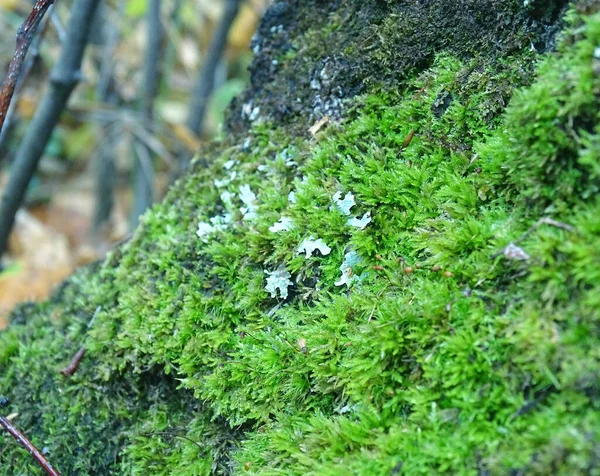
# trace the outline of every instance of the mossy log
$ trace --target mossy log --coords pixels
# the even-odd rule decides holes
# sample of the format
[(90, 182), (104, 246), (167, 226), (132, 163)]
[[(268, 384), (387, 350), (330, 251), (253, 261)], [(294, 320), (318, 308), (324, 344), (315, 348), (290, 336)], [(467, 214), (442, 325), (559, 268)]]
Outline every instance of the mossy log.
[[(112, 252), (105, 261), (77, 272), (48, 302), (18, 307), (7, 330), (0, 333), (0, 393), (9, 398), (13, 421), (64, 474), (202, 475), (207, 474), (364, 475), (425, 474), (600, 474), (600, 107), (600, 2), (493, 0), (336, 0), (277, 1), (268, 11), (255, 38), (251, 86), (231, 105), (225, 138), (201, 150), (191, 169), (172, 189), (165, 201), (145, 215), (133, 239)], [(41, 474), (34, 461), (4, 433), (0, 437), (0, 474)], [(87, 351), (74, 375), (66, 377), (59, 372), (82, 345)]]

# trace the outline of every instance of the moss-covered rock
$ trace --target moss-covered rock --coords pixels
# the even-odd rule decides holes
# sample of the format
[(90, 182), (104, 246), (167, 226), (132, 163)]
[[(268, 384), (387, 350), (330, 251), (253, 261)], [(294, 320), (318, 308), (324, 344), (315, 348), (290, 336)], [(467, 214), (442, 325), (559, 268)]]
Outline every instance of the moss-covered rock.
[[(233, 105), (230, 137), (208, 149), (162, 203), (145, 216), (133, 240), (112, 253), (105, 262), (71, 277), (50, 302), (16, 309), (11, 327), (0, 334), (0, 392), (10, 398), (15, 422), (65, 474), (199, 474), (218, 473), (309, 474), (600, 474), (600, 326), (600, 203), (599, 199), (600, 1), (585, 0), (574, 5), (564, 20), (564, 2), (491, 1), (487, 2), (408, 2), (342, 1), (336, 2), (278, 2), (263, 24), (253, 86), (243, 99), (245, 124), (238, 106)], [(304, 132), (323, 111), (310, 82), (329, 64), (336, 84), (361, 84), (342, 102), (331, 123), (310, 139)], [(0, 474), (36, 474), (35, 462), (8, 437), (0, 435)], [(82, 344), (88, 350), (76, 373), (69, 379), (58, 373)], [(304, 106), (291, 116), (279, 115), (276, 104), (289, 105), (294, 94), (302, 95)], [(557, 51), (539, 53), (553, 45), (558, 25), (567, 25)], [(281, 69), (258, 73), (276, 58)], [(289, 83), (295, 69), (298, 83)]]

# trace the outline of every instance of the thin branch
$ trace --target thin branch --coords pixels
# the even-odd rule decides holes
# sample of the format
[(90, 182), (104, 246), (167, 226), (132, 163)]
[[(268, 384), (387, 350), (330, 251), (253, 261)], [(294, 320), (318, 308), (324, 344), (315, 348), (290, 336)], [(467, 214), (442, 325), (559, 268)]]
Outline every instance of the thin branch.
[(84, 52), (88, 39), (89, 27), (100, 0), (75, 0), (69, 21), (65, 40), (59, 58), (50, 75), (50, 87), (43, 97), (39, 106), (17, 151), (11, 174), (0, 203), (0, 256), (4, 253), (7, 247), (9, 235), (13, 225), (16, 213), (22, 202), (28, 185), (37, 168), (38, 163), (43, 154), (55, 126), (81, 76), (80, 68)]
[[(144, 125), (147, 130), (153, 130), (154, 114), (154, 104), (160, 82), (160, 65), (162, 54), (163, 27), (161, 19), (161, 0), (150, 0), (147, 13), (147, 40), (141, 100)], [(134, 201), (131, 220), (133, 226), (137, 225), (139, 217), (152, 204), (154, 192), (154, 175), (150, 150), (134, 139)]]
[(142, 109), (144, 118), (147, 122), (146, 126), (150, 129), (153, 118), (154, 106), (155, 97), (156, 97), (160, 80), (160, 67), (163, 33), (163, 28), (161, 20), (161, 0), (150, 0), (148, 8), (147, 19), (147, 42), (146, 59), (144, 67), (144, 77), (142, 101)]
[(149, 149), (165, 161), (165, 163), (171, 167), (174, 165), (174, 160), (169, 151), (162, 143), (159, 139), (158, 139), (150, 132), (146, 130), (139, 124), (135, 122), (132, 122), (130, 132), (136, 137)]
[(60, 476), (59, 471), (54, 468), (47, 460), (44, 456), (21, 432), (6, 418), (0, 415), (0, 424), (22, 447), (26, 449), (46, 472), (48, 475), (55, 476)]
[(28, 50), (34, 37), (36, 31), (41, 21), (49, 7), (54, 3), (54, 0), (37, 0), (31, 12), (22, 25), (18, 28), (16, 43), (16, 48), (12, 59), (0, 93), (0, 133), (4, 123), (21, 70)]
[(186, 125), (196, 136), (201, 136), (204, 119), (208, 102), (214, 88), (215, 74), (218, 65), (221, 60), (227, 41), (228, 34), (232, 24), (236, 17), (239, 9), (240, 0), (226, 0), (223, 14), (215, 32), (211, 40), (205, 61), (198, 76), (196, 85), (192, 95), (190, 108)]
[(4, 148), (10, 132), (13, 128), (15, 124), (14, 118), (18, 103), (18, 98), (26, 79), (34, 65), (40, 54), (40, 44), (49, 24), (48, 20), (54, 13), (54, 5), (50, 5), (47, 11), (47, 15), (44, 20), (44, 24), (40, 29), (40, 33), (35, 35), (30, 48), (29, 54), (23, 65), (14, 89), (11, 102), (4, 118), (4, 123), (0, 132), (0, 154)]
[(95, 98), (103, 102), (107, 102), (106, 99), (112, 93), (111, 89), (116, 89), (114, 74), (114, 57), (117, 46), (120, 39), (120, 22), (117, 26), (118, 21), (125, 17), (125, 0), (119, 0), (118, 8), (116, 14), (113, 18), (107, 18), (108, 14), (104, 15), (106, 8), (101, 9), (106, 27), (105, 34), (106, 32), (105, 45), (102, 55), (101, 63), (99, 69), (99, 77), (95, 91)]
[(181, 16), (181, 8), (184, 0), (176, 0), (169, 16), (169, 21), (165, 31), (165, 35), (168, 41), (167, 43), (164, 62), (164, 72), (161, 79), (161, 89), (168, 88), (171, 73), (172, 73), (177, 56), (177, 47), (178, 39), (182, 23)]
[(65, 40), (66, 35), (66, 31), (61, 21), (56, 12), (57, 11), (52, 11), (50, 17), (54, 27), (60, 43), (63, 44)]
[[(81, 360), (85, 354), (86, 350), (85, 346), (81, 346), (68, 365), (64, 368), (58, 372), (67, 377), (72, 376), (77, 370)], [(89, 330), (93, 324), (97, 316), (101, 309), (101, 306), (97, 306), (97, 307), (92, 317), (88, 323), (87, 328)]]
[[(211, 95), (214, 89), (216, 70), (222, 58), (227, 42), (229, 31), (237, 15), (241, 1), (239, 0), (225, 0), (224, 5), (224, 10), (218, 25), (211, 39), (205, 60), (198, 74), (195, 86), (190, 98), (190, 106), (186, 123), (186, 127), (198, 138), (202, 136), (205, 117)], [(192, 157), (192, 155), (189, 151), (181, 150), (178, 156), (179, 174), (187, 168)]]
[(80, 362), (85, 354), (87, 348), (83, 347), (80, 347), (76, 354), (73, 357), (70, 363), (65, 367), (59, 371), (63, 376), (68, 377), (72, 376), (77, 370)]
[[(117, 178), (116, 164), (114, 159), (115, 153), (115, 136), (110, 134), (111, 124), (103, 124), (100, 128), (102, 136), (99, 142), (101, 145), (98, 149), (93, 162), (96, 170), (96, 195), (94, 215), (92, 227), (94, 237), (98, 238), (101, 230), (107, 230), (114, 207)], [(121, 100), (114, 75), (114, 55), (120, 36), (118, 20), (124, 18), (125, 6), (125, 0), (120, 0), (116, 17), (111, 21), (107, 21), (108, 9), (101, 4), (95, 18), (105, 25), (102, 39), (105, 45), (98, 65), (99, 77), (94, 96), (105, 105), (120, 106)]]
[(139, 217), (152, 205), (154, 190), (153, 191), (154, 176), (151, 154), (146, 146), (136, 138), (132, 138), (132, 142), (134, 151), (134, 194), (131, 221), (132, 228), (138, 225)]

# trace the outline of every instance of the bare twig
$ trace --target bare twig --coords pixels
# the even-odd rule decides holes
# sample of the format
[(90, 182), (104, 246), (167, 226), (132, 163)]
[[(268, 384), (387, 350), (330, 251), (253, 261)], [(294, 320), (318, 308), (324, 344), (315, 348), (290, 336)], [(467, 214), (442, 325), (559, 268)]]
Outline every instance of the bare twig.
[(28, 185), (35, 172), (55, 126), (81, 76), (80, 69), (84, 51), (88, 40), (89, 27), (100, 0), (75, 0), (68, 25), (66, 37), (59, 58), (50, 75), (50, 87), (43, 97), (37, 110), (17, 151), (9, 180), (5, 188), (0, 205), (0, 257), (7, 248), (9, 234), (13, 225), (16, 213), (22, 202)]
[(139, 124), (132, 121), (130, 130), (133, 135), (151, 151), (164, 160), (167, 165), (172, 167), (174, 164), (174, 160), (171, 154), (161, 141), (157, 139), (154, 135)]
[(26, 55), (38, 27), (47, 10), (54, 2), (54, 0), (37, 0), (31, 12), (24, 22), (19, 28), (17, 33), (16, 48), (12, 59), (0, 93), (0, 133), (4, 123), (21, 70), (23, 66)]
[(56, 12), (57, 11), (53, 11), (50, 16), (52, 23), (54, 27), (60, 43), (63, 44), (65, 40), (66, 35), (66, 31)]
[[(139, 191), (136, 187), (136, 193), (147, 193), (148, 197), (136, 197), (136, 200), (140, 198), (140, 203), (151, 204), (153, 194), (154, 172), (152, 164), (152, 158), (148, 148), (145, 147), (144, 144), (136, 140), (133, 141), (134, 147), (137, 159), (138, 168), (137, 170), (142, 176), (141, 180), (148, 186), (139, 188)], [(139, 210), (139, 215), (144, 212), (147, 207), (141, 208)]]
[[(160, 82), (160, 64), (162, 56), (162, 50), (163, 28), (161, 18), (161, 0), (150, 0), (147, 13), (147, 45), (142, 88), (142, 113), (145, 129), (153, 130), (154, 116), (154, 104)], [(132, 226), (137, 225), (139, 217), (152, 204), (154, 192), (154, 174), (150, 150), (140, 142), (133, 140), (134, 150), (134, 201), (131, 218)]]
[(150, 130), (154, 112), (154, 103), (157, 93), (160, 80), (160, 64), (162, 53), (163, 28), (161, 20), (161, 0), (149, 0), (147, 16), (147, 40), (146, 59), (144, 67), (143, 84), (142, 107), (144, 119), (149, 123), (146, 124)]
[(70, 363), (65, 367), (58, 372), (67, 377), (72, 376), (76, 372), (80, 362), (84, 355), (86, 351), (85, 347), (82, 346), (73, 357)]
[[(72, 376), (77, 370), (80, 362), (85, 354), (86, 350), (84, 346), (82, 346), (73, 357), (70, 363), (64, 368), (58, 372), (67, 377)], [(101, 309), (101, 306), (97, 306), (97, 307), (92, 317), (88, 323), (87, 328), (89, 330), (93, 324), (97, 316)]]
[[(59, 471), (54, 468), (47, 460), (44, 456), (6, 417), (0, 415), (0, 424), (23, 448), (27, 450), (44, 470), (45, 470), (48, 475), (55, 476), (60, 476)], [(7, 399), (2, 399), (2, 407), (7, 403)]]
[[(111, 124), (102, 124), (100, 128), (102, 136), (99, 142), (100, 146), (96, 151), (94, 163), (96, 171), (96, 201), (92, 228), (96, 239), (109, 222), (114, 208), (117, 177), (116, 166), (114, 158), (115, 154), (115, 144), (116, 140), (114, 134), (110, 134)], [(119, 38), (118, 20), (124, 18), (125, 0), (120, 0), (116, 17), (113, 21), (107, 21), (108, 11), (106, 7), (101, 5), (97, 13), (96, 19), (103, 22), (105, 26), (102, 39), (105, 45), (98, 67), (99, 71), (99, 77), (95, 92), (95, 97), (104, 104), (116, 107), (122, 103), (114, 75), (114, 54)]]
[(226, 0), (223, 14), (210, 43), (205, 61), (199, 73), (196, 84), (191, 99), (191, 103), (186, 125), (196, 136), (200, 136), (209, 99), (214, 87), (215, 73), (218, 65), (221, 60), (227, 41), (228, 34), (231, 26), (237, 15), (239, 8), (240, 0)]
[(169, 15), (169, 21), (165, 30), (165, 35), (168, 41), (166, 47), (163, 74), (161, 80), (161, 89), (168, 87), (171, 72), (173, 71), (175, 62), (177, 58), (177, 47), (176, 47), (178, 36), (180, 32), (182, 22), (181, 15), (181, 8), (184, 0), (176, 0)]
[(4, 123), (0, 132), (0, 155), (3, 151), (9, 135), (15, 124), (15, 111), (17, 108), (19, 94), (28, 75), (39, 56), (40, 43), (49, 23), (47, 18), (52, 17), (54, 6), (51, 4), (47, 11), (47, 15), (44, 20), (44, 24), (40, 29), (40, 33), (36, 35), (30, 47), (29, 55), (23, 65), (13, 92), (12, 99), (9, 107), (4, 118)]
[[(213, 92), (215, 85), (215, 77), (217, 68), (222, 58), (227, 43), (227, 39), (230, 28), (238, 13), (240, 4), (240, 0), (226, 0), (224, 3), (224, 10), (218, 25), (211, 39), (205, 59), (197, 77), (196, 84), (190, 98), (190, 106), (186, 122), (186, 126), (198, 139), (202, 136), (205, 117), (210, 98)], [(191, 152), (182, 150), (179, 154), (179, 173), (187, 168), (192, 157)]]

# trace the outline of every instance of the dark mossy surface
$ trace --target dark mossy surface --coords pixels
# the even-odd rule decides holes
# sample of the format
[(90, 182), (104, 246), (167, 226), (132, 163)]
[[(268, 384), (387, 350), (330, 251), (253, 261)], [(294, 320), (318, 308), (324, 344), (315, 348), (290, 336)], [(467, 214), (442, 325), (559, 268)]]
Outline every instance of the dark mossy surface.
[(246, 131), (256, 116), (286, 127), (287, 135), (305, 135), (308, 126), (325, 115), (338, 120), (345, 112), (344, 101), (377, 88), (400, 89), (412, 75), (429, 67), (438, 53), (445, 52), (467, 60), (475, 57), (502, 58), (533, 47), (540, 54), (553, 48), (560, 17), (565, 10), (566, 0), (533, 2), (525, 9), (521, 0), (459, 0), (433, 1), (411, 0), (405, 1), (367, 0), (360, 2), (353, 0), (280, 0), (271, 7), (254, 38), (253, 47), (258, 54), (251, 68), (252, 80), (250, 88), (233, 102), (227, 126), (231, 131)]
[[(353, 57), (352, 47), (368, 47), (351, 21), (330, 21), (344, 9), (378, 26), (377, 47), (345, 72), (338, 70), (338, 81), (364, 77), (362, 88), (339, 109), (343, 117), (309, 139), (303, 133), (311, 124), (309, 108), (290, 118), (275, 115), (266, 94), (289, 88), (289, 70), (278, 70), (253, 85), (262, 113), (229, 138), (207, 150), (162, 203), (145, 216), (133, 240), (110, 255), (106, 262), (75, 274), (48, 303), (17, 308), (10, 328), (0, 334), (0, 393), (10, 398), (14, 421), (64, 474), (362, 474), (600, 474), (600, 199), (600, 133), (598, 122), (600, 95), (600, 3), (584, 0), (560, 20), (561, 1), (543, 11), (538, 2), (459, 2), (481, 27), (479, 35), (442, 27), (443, 0), (412, 2), (288, 2), (275, 4), (260, 33), (285, 24), (286, 41), (299, 48), (295, 57), (283, 43), (274, 43), (267, 55), (264, 42), (255, 66), (276, 56), (306, 66), (325, 57)], [(40, 474), (32, 459), (4, 434), (0, 438), (0, 474)], [(423, 40), (423, 58), (398, 71), (407, 43)], [(75, 375), (67, 380), (59, 373), (82, 344), (89, 350)], [(554, 42), (555, 22), (568, 25), (557, 52), (537, 53)], [(400, 10), (423, 13), (422, 24), (393, 13)], [(508, 28), (495, 28), (491, 18), (513, 18)], [(351, 199), (356, 203), (345, 215), (336, 199)], [(322, 251), (297, 251), (306, 241)], [(456, 19), (459, 13), (448, 9), (443, 18)], [(324, 35), (337, 35), (336, 41), (323, 42)]]

